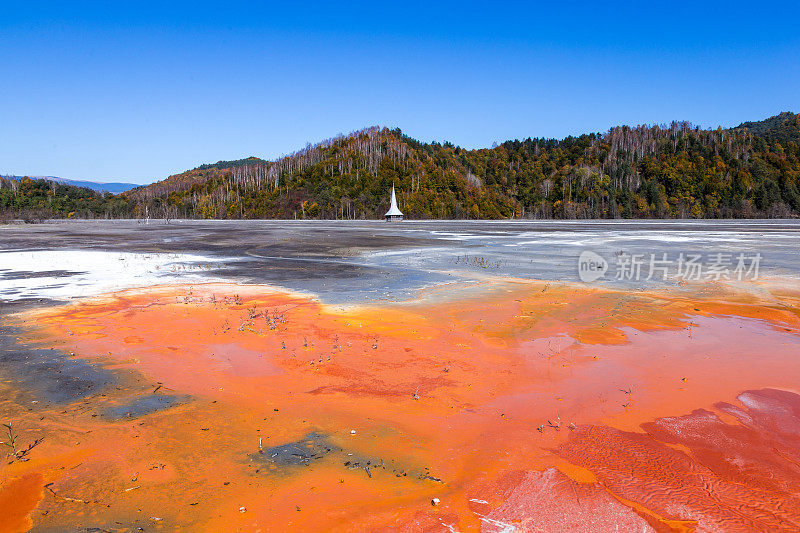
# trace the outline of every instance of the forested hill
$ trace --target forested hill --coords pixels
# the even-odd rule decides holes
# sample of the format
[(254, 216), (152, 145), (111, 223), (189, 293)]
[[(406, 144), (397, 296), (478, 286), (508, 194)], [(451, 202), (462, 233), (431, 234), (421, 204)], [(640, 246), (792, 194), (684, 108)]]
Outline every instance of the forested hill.
[(800, 143), (800, 114), (796, 114), (789, 112), (783, 112), (776, 116), (771, 117), (762, 121), (754, 122), (746, 122), (739, 125), (735, 130), (738, 131), (747, 131), (756, 135), (760, 136), (769, 141), (776, 141), (784, 145), (790, 142)]
[(616, 127), (603, 134), (590, 134), (562, 139), (532, 139), (509, 141), (490, 149), (465, 150), (448, 143), (421, 143), (395, 130), (372, 128), (322, 142), (274, 162), (251, 159), (207, 165), (129, 193), (140, 209), (146, 205), (149, 216), (236, 218), (378, 218), (386, 211), (391, 183), (397, 185), (399, 206), (409, 218), (512, 218), (723, 217), (796, 216), (800, 211), (800, 115), (785, 113), (760, 122), (748, 122), (731, 129), (702, 130), (684, 122), (658, 126)]
[(328, 140), (272, 162), (254, 158), (205, 165), (124, 194), (126, 215), (119, 204), (96, 215), (183, 218), (380, 218), (388, 207), (388, 190), (395, 183), (399, 205), (408, 218), (577, 218), (792, 217), (800, 215), (800, 115), (784, 113), (759, 122), (747, 122), (730, 129), (704, 130), (682, 121), (660, 126), (614, 127), (604, 134), (594, 133), (559, 140), (542, 138), (508, 141), (493, 148), (466, 150), (448, 143), (420, 143), (397, 130), (371, 128)]

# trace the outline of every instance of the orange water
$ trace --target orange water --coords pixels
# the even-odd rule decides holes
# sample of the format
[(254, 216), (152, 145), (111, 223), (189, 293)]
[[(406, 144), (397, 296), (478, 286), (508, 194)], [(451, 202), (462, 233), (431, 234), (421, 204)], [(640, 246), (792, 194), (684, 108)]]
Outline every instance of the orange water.
[[(0, 468), (0, 508), (21, 500), (4, 530), (25, 530), (31, 523), (55, 529), (80, 526), (122, 530), (183, 528), (208, 531), (363, 530), (452, 531), (553, 530), (690, 530), (694, 528), (769, 529), (800, 523), (796, 497), (800, 474), (791, 431), (783, 435), (774, 427), (791, 426), (800, 375), (799, 294), (775, 284), (747, 292), (721, 287), (647, 293), (588, 289), (568, 285), (505, 281), (467, 298), (450, 297), (446, 302), (340, 308), (326, 306), (309, 297), (264, 287), (215, 284), (128, 291), (17, 316), (36, 340), (107, 367), (127, 371), (117, 387), (75, 404), (44, 409), (4, 400), (1, 413), (23, 431), (20, 441), (46, 437), (24, 461)], [(138, 418), (112, 422), (97, 414), (106, 408), (151, 392), (191, 396), (190, 402)], [(275, 464), (270, 448), (298, 441), (317, 433), (331, 451), (300, 465)], [(745, 390), (779, 389), (753, 393), (759, 402), (744, 405), (738, 398)], [(777, 409), (779, 422), (767, 424)]]

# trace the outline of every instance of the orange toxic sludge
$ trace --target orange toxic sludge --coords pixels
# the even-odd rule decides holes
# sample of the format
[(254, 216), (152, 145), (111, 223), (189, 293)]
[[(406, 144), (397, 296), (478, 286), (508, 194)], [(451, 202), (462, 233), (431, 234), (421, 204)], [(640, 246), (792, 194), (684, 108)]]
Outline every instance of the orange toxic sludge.
[[(113, 381), (101, 391), (67, 405), (42, 403), (33, 410), (23, 408), (17, 395), (3, 402), (3, 412), (30, 436), (47, 436), (30, 456), (52, 458), (49, 464), (30, 462), (4, 466), (0, 500), (18, 492), (37, 475), (51, 476), (52, 484), (21, 517), (45, 528), (94, 527), (261, 531), (353, 530), (503, 531), (512, 526), (524, 530), (606, 530), (609, 523), (628, 529), (689, 530), (700, 523), (771, 528), (798, 520), (792, 488), (800, 479), (792, 451), (793, 434), (774, 431), (795, 418), (776, 418), (764, 405), (795, 414), (798, 402), (793, 388), (800, 378), (798, 296), (772, 286), (770, 299), (727, 290), (711, 294), (672, 292), (634, 294), (554, 284), (507, 281), (485, 289), (479, 296), (399, 305), (334, 308), (303, 295), (257, 286), (208, 285), (128, 291), (17, 316), (33, 343), (54, 348), (111, 373)], [(742, 451), (739, 464), (725, 460), (725, 446), (714, 435), (757, 445)], [(722, 500), (745, 493), (750, 503), (734, 517)], [(714, 498), (697, 496), (711, 482)], [(780, 478), (768, 484), (766, 471)], [(776, 511), (776, 500), (791, 502)]]

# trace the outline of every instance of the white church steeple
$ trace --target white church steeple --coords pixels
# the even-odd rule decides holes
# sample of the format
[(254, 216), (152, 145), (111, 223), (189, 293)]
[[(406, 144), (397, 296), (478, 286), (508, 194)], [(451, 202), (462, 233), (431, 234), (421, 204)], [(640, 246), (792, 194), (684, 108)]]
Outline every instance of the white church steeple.
[(387, 221), (398, 220), (403, 220), (403, 213), (398, 209), (396, 198), (394, 184), (392, 187), (391, 199), (391, 203), (389, 211), (385, 214), (385, 218)]

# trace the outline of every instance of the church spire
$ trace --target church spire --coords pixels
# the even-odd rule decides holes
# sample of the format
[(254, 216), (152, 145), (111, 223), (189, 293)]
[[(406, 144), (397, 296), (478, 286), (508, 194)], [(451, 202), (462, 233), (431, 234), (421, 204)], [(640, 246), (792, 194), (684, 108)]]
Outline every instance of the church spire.
[(389, 211), (385, 214), (385, 218), (387, 221), (396, 220), (403, 220), (403, 213), (399, 209), (397, 205), (394, 183), (392, 187), (391, 198), (391, 202)]

